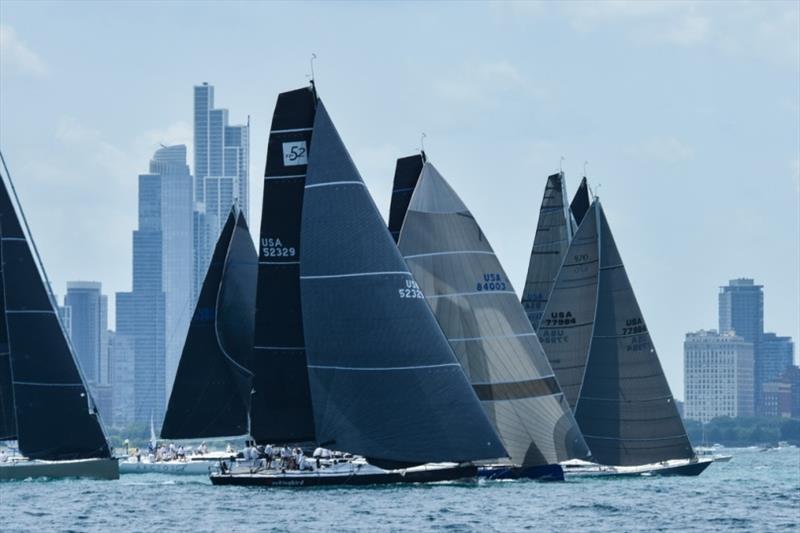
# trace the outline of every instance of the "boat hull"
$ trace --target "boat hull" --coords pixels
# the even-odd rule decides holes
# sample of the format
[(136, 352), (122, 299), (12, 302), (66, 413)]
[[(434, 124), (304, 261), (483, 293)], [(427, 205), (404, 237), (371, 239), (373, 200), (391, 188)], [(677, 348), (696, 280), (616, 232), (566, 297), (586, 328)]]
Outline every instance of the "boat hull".
[(203, 461), (191, 461), (183, 462), (177, 461), (149, 463), (150, 462), (137, 462), (121, 461), (119, 464), (119, 470), (121, 474), (145, 474), (156, 473), (172, 475), (208, 475), (212, 469), (217, 466), (217, 462)]
[(572, 464), (565, 465), (565, 477), (620, 477), (643, 476), (699, 476), (714, 460), (709, 458), (699, 458), (695, 460), (674, 460), (650, 465), (628, 466), (609, 466), (590, 463)]
[(460, 480), (477, 476), (477, 467), (470, 465), (459, 465), (459, 466), (440, 468), (412, 468), (404, 470), (383, 470), (375, 468), (363, 470), (355, 469), (348, 471), (337, 471), (328, 473), (324, 471), (273, 473), (212, 473), (210, 478), (213, 485), (223, 485), (289, 487), (346, 486), (381, 485), (407, 483), (425, 483)]
[(508, 480), (529, 479), (543, 481), (564, 481), (564, 472), (562, 466), (554, 463), (549, 465), (541, 465), (529, 467), (520, 467), (505, 465), (490, 465), (478, 467), (478, 477), (491, 480)]
[(106, 480), (115, 480), (119, 478), (119, 465), (117, 459), (101, 459), (88, 459), (64, 461), (15, 461), (0, 464), (0, 480), (4, 481), (21, 480), (36, 478), (47, 478), (51, 479), (68, 478), (86, 478)]

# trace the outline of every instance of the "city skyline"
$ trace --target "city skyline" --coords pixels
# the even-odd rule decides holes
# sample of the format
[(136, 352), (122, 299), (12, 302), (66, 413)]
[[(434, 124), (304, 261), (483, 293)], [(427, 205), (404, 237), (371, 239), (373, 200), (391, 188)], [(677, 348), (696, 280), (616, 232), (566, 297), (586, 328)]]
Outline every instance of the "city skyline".
[[(276, 26), (268, 44), (253, 36), (259, 20), (301, 13), (311, 6), (257, 6), (260, 16), (247, 16), (235, 5), (213, 17), (165, 5), (162, 20), (152, 20), (153, 10), (122, 11), (113, 18), (154, 25), (153, 38), (110, 52), (94, 45), (125, 28), (97, 23), (107, 7), (95, 6), (84, 14), (62, 5), (3, 5), (3, 56), (0, 84), (0, 140), (55, 288), (72, 279), (97, 279), (113, 294), (130, 290), (131, 266), (130, 232), (136, 227), (136, 178), (159, 143), (191, 145), (192, 87), (206, 81), (216, 85), (220, 101), (234, 111), (234, 124), (252, 117), (250, 171), (251, 232), (257, 233), (268, 120), (278, 92), (305, 85), (311, 51), (320, 56), (315, 66), (322, 98), (335, 103), (337, 123), (385, 218), (395, 158), (415, 152), (423, 130), (428, 155), (451, 179), (484, 226), (517, 291), (521, 291), (544, 183), (563, 155), (569, 195), (573, 194), (587, 158), (590, 183), (600, 193), (674, 394), (682, 399), (682, 345), (684, 333), (716, 324), (716, 288), (736, 277), (754, 278), (764, 286), (765, 329), (800, 339), (798, 208), (800, 190), (798, 57), (788, 39), (796, 36), (797, 5), (747, 5), (747, 16), (701, 5), (625, 10), (623, 3), (595, 8), (594, 16), (582, 7), (465, 6), (458, 15), (432, 7), (423, 21), (401, 6), (364, 8), (365, 34), (341, 35), (352, 6), (312, 7), (330, 16), (326, 23), (312, 22), (305, 45), (269, 55), (275, 42), (288, 39), (287, 29)], [(400, 38), (411, 27), (430, 44), (447, 21), (462, 28), (445, 34), (453, 42), (361, 51), (362, 39), (381, 31)], [(215, 21), (243, 36), (235, 45), (193, 41), (175, 22), (208, 29)], [(94, 69), (117, 68), (102, 86), (83, 83)], [(621, 20), (634, 22), (640, 33), (616, 33)], [(93, 39), (73, 41), (65, 36), (78, 29)], [(747, 32), (753, 20), (774, 30)], [(58, 15), (59, 25), (41, 14), (49, 10)], [(651, 27), (666, 28), (660, 35), (646, 35)], [(746, 34), (747, 43), (736, 48), (735, 41)], [(172, 53), (159, 55), (169, 39)]]

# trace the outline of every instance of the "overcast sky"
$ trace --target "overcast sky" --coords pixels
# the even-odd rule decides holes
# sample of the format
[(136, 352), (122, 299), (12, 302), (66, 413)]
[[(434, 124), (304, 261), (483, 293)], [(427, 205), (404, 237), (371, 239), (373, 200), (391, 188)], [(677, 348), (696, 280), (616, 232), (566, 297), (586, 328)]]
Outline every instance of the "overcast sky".
[(251, 227), (258, 228), (267, 132), (277, 93), (306, 85), (312, 51), (320, 94), (371, 191), (386, 217), (395, 158), (416, 152), (423, 131), (429, 156), (477, 217), (518, 291), (522, 288), (546, 177), (556, 169), (563, 154), (570, 195), (575, 191), (585, 160), (591, 185), (598, 191), (674, 393), (683, 398), (682, 345), (686, 331), (717, 327), (717, 287), (736, 277), (752, 277), (765, 286), (765, 328), (800, 338), (800, 10), (798, 2), (726, 2), (410, 3), (78, 3), (14, 2), (0, 2), (0, 142), (56, 292), (63, 296), (66, 280), (99, 280), (108, 294), (131, 289), (131, 232), (136, 226), (137, 179), (160, 142), (192, 144), (192, 86), (206, 81), (216, 86), (216, 106), (228, 108), (234, 124), (251, 119)]

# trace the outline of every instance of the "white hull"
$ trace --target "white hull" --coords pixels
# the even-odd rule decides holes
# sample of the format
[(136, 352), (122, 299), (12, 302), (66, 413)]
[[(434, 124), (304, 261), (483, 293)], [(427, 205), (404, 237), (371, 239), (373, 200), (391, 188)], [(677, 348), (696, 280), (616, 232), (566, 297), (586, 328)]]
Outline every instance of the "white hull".
[(140, 462), (125, 460), (119, 462), (119, 470), (121, 474), (133, 474), (156, 473), (174, 475), (209, 475), (210, 471), (218, 465), (218, 461), (164, 461), (152, 463), (148, 461)]
[(615, 466), (603, 465), (577, 460), (561, 463), (566, 477), (577, 477), (581, 476), (602, 477), (641, 476), (650, 476), (654, 475), (669, 476), (674, 475), (691, 476), (698, 475), (715, 460), (709, 457), (699, 457), (695, 459), (676, 459), (652, 464), (629, 466)]
[(36, 478), (47, 478), (51, 479), (66, 478), (87, 478), (113, 480), (119, 478), (119, 467), (116, 459), (83, 459), (79, 460), (53, 461), (29, 460), (17, 460), (0, 463), (0, 480), (22, 480)]

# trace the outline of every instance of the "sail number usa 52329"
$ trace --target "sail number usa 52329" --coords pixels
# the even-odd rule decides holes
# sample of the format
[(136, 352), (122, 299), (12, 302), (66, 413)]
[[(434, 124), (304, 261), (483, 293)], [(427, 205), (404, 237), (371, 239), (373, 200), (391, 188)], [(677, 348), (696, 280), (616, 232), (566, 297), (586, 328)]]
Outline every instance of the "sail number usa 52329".
[(296, 257), (296, 247), (286, 247), (280, 238), (265, 238), (267, 237), (261, 239), (261, 252), (263, 257)]

